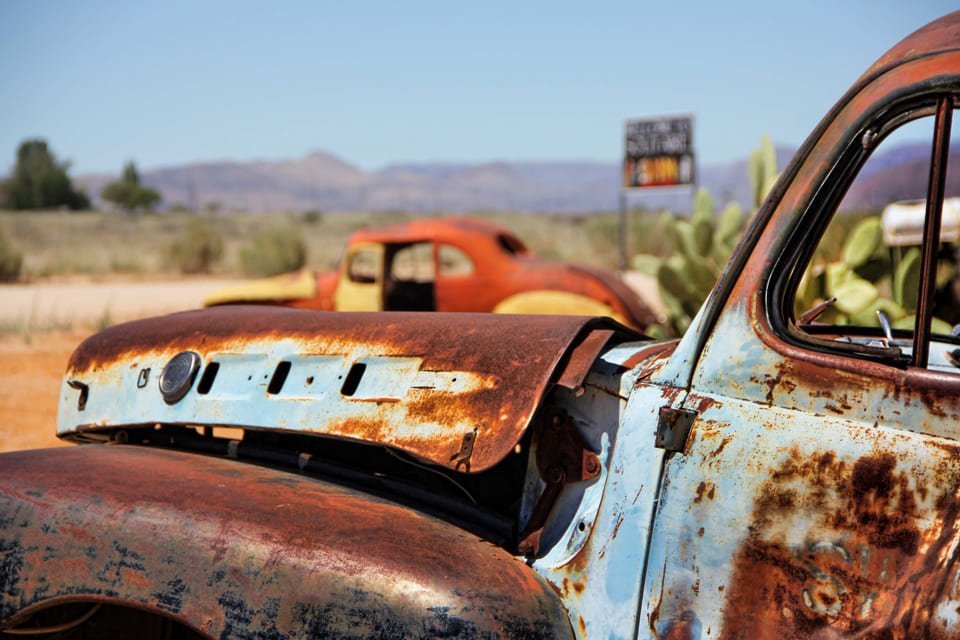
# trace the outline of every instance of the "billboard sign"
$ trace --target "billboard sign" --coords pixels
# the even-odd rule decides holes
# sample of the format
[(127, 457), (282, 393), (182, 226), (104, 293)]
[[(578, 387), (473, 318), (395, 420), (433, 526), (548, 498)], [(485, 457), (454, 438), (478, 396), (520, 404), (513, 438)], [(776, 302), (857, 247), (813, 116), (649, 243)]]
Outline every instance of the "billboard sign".
[(635, 188), (673, 186), (692, 186), (695, 182), (695, 167), (693, 145), (693, 116), (670, 116), (658, 118), (626, 121), (625, 153), (623, 168), (623, 187), (628, 189)]

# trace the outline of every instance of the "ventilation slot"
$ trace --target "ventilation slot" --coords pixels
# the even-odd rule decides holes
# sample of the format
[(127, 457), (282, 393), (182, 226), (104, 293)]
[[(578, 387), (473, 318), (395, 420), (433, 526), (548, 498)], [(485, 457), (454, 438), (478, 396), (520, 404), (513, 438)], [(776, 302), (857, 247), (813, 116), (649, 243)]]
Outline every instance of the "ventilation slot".
[(348, 397), (353, 396), (356, 392), (363, 376), (365, 372), (366, 364), (358, 362), (353, 364), (341, 388), (341, 394)]
[(281, 361), (277, 366), (267, 388), (267, 393), (273, 395), (279, 394), (285, 383), (291, 368), (291, 363), (287, 361)]
[(220, 367), (219, 362), (212, 362), (207, 365), (198, 384), (197, 391), (198, 394), (205, 395), (209, 393), (215, 380)]

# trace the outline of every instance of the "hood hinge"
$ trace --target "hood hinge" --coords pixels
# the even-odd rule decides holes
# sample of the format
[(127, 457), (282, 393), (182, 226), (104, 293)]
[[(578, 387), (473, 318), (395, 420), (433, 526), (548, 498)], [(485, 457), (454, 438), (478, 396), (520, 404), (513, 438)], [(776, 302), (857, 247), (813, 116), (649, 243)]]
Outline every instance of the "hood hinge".
[(696, 411), (666, 406), (660, 408), (655, 442), (655, 446), (664, 450), (679, 452), (684, 450), (687, 438), (694, 421), (698, 415)]

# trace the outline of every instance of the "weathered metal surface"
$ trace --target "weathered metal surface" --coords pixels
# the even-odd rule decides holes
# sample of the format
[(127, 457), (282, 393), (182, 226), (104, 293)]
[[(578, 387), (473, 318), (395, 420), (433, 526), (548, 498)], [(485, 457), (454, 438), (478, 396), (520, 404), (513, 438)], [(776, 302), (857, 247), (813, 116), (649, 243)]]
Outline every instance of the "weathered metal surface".
[(666, 458), (648, 559), (639, 635), (653, 637), (787, 638), (882, 637), (960, 637), (960, 575), (956, 564), (960, 536), (960, 376), (942, 371), (891, 365), (797, 342), (771, 319), (778, 311), (772, 293), (799, 241), (816, 243), (815, 197), (836, 187), (845, 148), (857, 143), (870, 121), (910, 95), (955, 94), (960, 86), (960, 12), (912, 35), (874, 66), (814, 132), (771, 194), (707, 304), (664, 368), (649, 378), (656, 383), (692, 388), (682, 407), (698, 413), (684, 450)]
[(654, 445), (667, 451), (682, 451), (685, 447), (689, 432), (697, 416), (697, 412), (687, 409), (680, 409), (668, 406), (664, 406), (659, 409), (657, 432)]
[(570, 625), (555, 593), (532, 570), (506, 552), (455, 527), (406, 508), (312, 479), (226, 460), (134, 447), (85, 446), (5, 455), (0, 500), (0, 620), (35, 603), (63, 597), (108, 601), (164, 613), (212, 637), (274, 638), (461, 637), (548, 638), (570, 637)]
[(922, 246), (920, 285), (916, 315), (914, 343), (916, 347), (912, 355), (913, 365), (924, 369), (928, 362), (935, 292), (937, 256), (942, 222), (942, 212), (948, 160), (951, 144), (950, 132), (953, 114), (953, 96), (938, 98), (934, 128), (933, 153), (931, 160), (927, 193), (925, 223)]
[(318, 294), (317, 280), (311, 272), (304, 270), (249, 281), (216, 291), (205, 298), (204, 304), (208, 306), (235, 302), (240, 299), (251, 303), (259, 301), (267, 302), (286, 301), (293, 301), (316, 298)]
[(876, 425), (723, 398), (692, 395), (685, 404), (703, 408), (684, 454), (668, 461), (650, 554), (644, 613), (647, 633), (664, 637), (685, 624), (690, 636), (770, 638), (842, 637), (957, 637), (959, 633), (956, 551), (960, 538), (960, 444)]
[(658, 319), (654, 313), (620, 277), (609, 271), (589, 265), (575, 264), (569, 267), (572, 271), (584, 273), (596, 280), (613, 293), (613, 297), (601, 294), (600, 298), (615, 308), (619, 302), (626, 310), (624, 317), (628, 318), (633, 324), (639, 327), (646, 327), (656, 323)]
[(844, 140), (858, 134), (864, 118), (902, 98), (906, 87), (926, 83), (932, 88), (932, 79), (948, 90), (956, 85), (957, 52), (960, 48), (960, 20), (954, 12), (919, 29), (894, 46), (866, 71), (824, 117), (791, 159), (747, 228), (712, 292), (682, 338), (677, 355), (658, 378), (662, 383), (688, 387), (700, 353), (735, 289), (739, 288), (738, 298), (763, 295), (764, 291), (758, 284), (758, 278), (780, 253), (798, 213), (804, 209), (823, 186), (829, 185)]
[[(323, 313), (274, 308), (236, 306), (189, 312), (120, 325), (84, 341), (70, 359), (62, 387), (58, 424), (59, 433), (66, 436), (108, 427), (162, 423), (235, 426), (308, 432), (392, 446), (448, 468), (478, 472), (489, 468), (508, 454), (526, 429), (566, 352), (595, 327), (602, 329), (613, 325), (585, 318), (520, 317), (420, 314), (357, 314)], [(175, 354), (194, 350), (203, 362), (201, 374), (183, 399), (168, 405), (155, 382)], [(469, 460), (459, 454), (467, 433), (473, 438)], [(79, 408), (78, 383), (87, 387), (85, 407)], [(218, 367), (212, 382), (207, 372), (212, 363)]]
[(567, 485), (594, 479), (600, 474), (601, 464), (596, 452), (592, 451), (570, 417), (562, 410), (553, 409), (550, 415), (542, 415), (539, 427), (534, 434), (536, 451), (536, 467), (546, 486), (542, 490), (519, 538), (519, 551), (527, 555), (534, 556), (540, 552), (540, 539), (548, 517), (555, 507), (561, 493)]
[(920, 28), (892, 47), (877, 60), (863, 75), (854, 86), (854, 90), (864, 83), (891, 69), (922, 57), (931, 56), (948, 51), (960, 49), (960, 22), (955, 11)]
[(433, 239), (443, 242), (454, 242), (458, 244), (475, 242), (478, 236), (495, 238), (501, 235), (515, 255), (532, 255), (531, 251), (524, 244), (514, 233), (504, 226), (478, 218), (453, 216), (453, 217), (412, 220), (383, 227), (358, 230), (351, 235), (350, 242), (356, 241), (382, 244), (391, 243), (414, 243)]
[(558, 386), (573, 390), (580, 388), (601, 352), (613, 336), (613, 330), (595, 330), (575, 347), (570, 352), (566, 362), (562, 367), (556, 382)]
[(560, 592), (578, 638), (632, 638), (638, 626), (638, 607), (642, 586), (647, 542), (655, 510), (655, 500), (664, 452), (653, 447), (658, 408), (665, 404), (679, 405), (684, 394), (645, 383), (642, 378), (660, 366), (674, 343), (647, 344), (624, 344), (603, 353), (579, 393), (559, 388), (548, 398), (553, 405), (568, 411), (602, 465), (597, 479), (566, 486), (541, 537), (543, 552), (532, 566)]
[[(491, 312), (503, 301), (526, 292), (559, 291), (585, 297), (608, 307), (613, 315), (638, 328), (643, 328), (656, 322), (656, 317), (634, 291), (613, 273), (601, 269), (536, 258), (513, 233), (504, 227), (484, 220), (465, 217), (414, 220), (381, 228), (358, 230), (348, 238), (347, 255), (356, 247), (396, 247), (417, 243), (433, 243), (430, 311)], [(272, 302), (289, 306), (327, 310), (346, 308), (334, 301), (339, 282), (355, 287), (347, 278), (342, 264), (339, 272), (317, 275), (315, 295), (294, 297), (289, 295), (285, 280), (264, 281), (216, 293), (206, 302), (211, 305), (232, 302), (270, 302), (269, 288), (277, 283), (282, 284)], [(470, 272), (448, 274), (441, 268), (438, 248), (446, 244), (460, 250), (470, 258), (473, 267)], [(386, 276), (378, 281), (360, 285), (371, 295), (383, 300), (383, 310), (393, 310), (384, 294)], [(537, 313), (562, 313), (559, 309), (541, 308)], [(581, 310), (575, 312), (588, 315), (593, 312)]]

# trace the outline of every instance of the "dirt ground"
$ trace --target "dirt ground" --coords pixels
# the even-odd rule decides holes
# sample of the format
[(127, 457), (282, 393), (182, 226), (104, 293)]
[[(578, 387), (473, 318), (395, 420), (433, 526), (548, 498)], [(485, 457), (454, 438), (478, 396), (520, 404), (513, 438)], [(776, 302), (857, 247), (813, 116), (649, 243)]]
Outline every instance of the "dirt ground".
[(126, 320), (199, 307), (205, 295), (218, 288), (234, 284), (236, 280), (203, 279), (159, 282), (99, 282), (78, 281), (51, 283), (4, 285), (0, 287), (0, 389), (0, 451), (6, 451), (57, 446), (61, 444), (56, 437), (56, 410), (61, 381), (69, 356), (80, 341), (103, 326)]
[(236, 284), (239, 280), (206, 279), (167, 281), (123, 281), (95, 282), (82, 280), (4, 285), (0, 286), (0, 327), (6, 328), (6, 333), (17, 332), (23, 333), (79, 327), (96, 327), (131, 319), (199, 307), (207, 294), (219, 288)]
[(84, 338), (83, 334), (73, 333), (57, 333), (33, 337), (28, 341), (21, 336), (0, 338), (0, 451), (42, 448), (63, 444), (55, 437), (57, 401), (61, 379), (68, 359), (74, 348)]
[[(80, 341), (106, 324), (202, 306), (203, 297), (215, 289), (237, 282), (220, 280), (193, 280), (166, 282), (117, 282), (107, 283), (73, 282), (0, 286), (0, 356), (0, 452), (63, 445), (56, 437), (56, 410), (61, 381), (69, 356)], [(647, 276), (636, 274), (627, 278), (633, 288), (647, 290), (648, 299), (656, 298), (648, 292), (656, 283)]]

